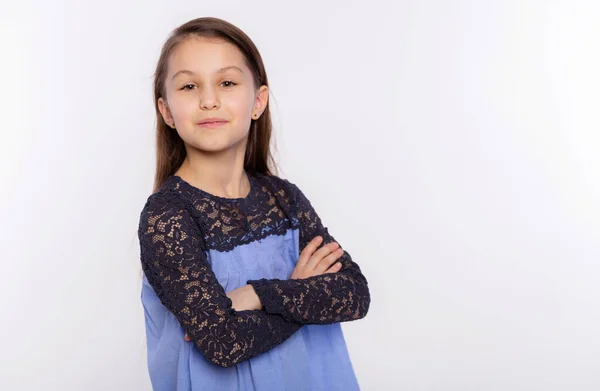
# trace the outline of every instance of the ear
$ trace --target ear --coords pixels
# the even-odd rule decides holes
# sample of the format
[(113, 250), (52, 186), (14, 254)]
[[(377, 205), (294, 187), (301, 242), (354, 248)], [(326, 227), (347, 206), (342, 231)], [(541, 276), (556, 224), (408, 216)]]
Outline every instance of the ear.
[(173, 128), (175, 128), (175, 126), (174, 121), (169, 109), (168, 105), (165, 100), (161, 97), (160, 97), (157, 102), (158, 104), (158, 108), (165, 123), (169, 126)]
[(259, 114), (259, 118), (264, 111), (267, 105), (269, 96), (269, 90), (268, 86), (264, 85), (262, 85), (258, 90), (256, 96), (253, 112)]

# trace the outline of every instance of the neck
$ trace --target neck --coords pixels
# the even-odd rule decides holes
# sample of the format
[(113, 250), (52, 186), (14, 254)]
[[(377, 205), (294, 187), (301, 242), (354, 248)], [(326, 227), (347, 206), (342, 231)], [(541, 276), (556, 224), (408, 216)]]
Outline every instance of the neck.
[(183, 163), (175, 174), (179, 176), (191, 184), (209, 193), (220, 197), (233, 198), (242, 198), (246, 196), (250, 190), (250, 184), (244, 169), (243, 168), (244, 163), (245, 145), (243, 149), (239, 148), (217, 153), (198, 151), (193, 152), (189, 151)]

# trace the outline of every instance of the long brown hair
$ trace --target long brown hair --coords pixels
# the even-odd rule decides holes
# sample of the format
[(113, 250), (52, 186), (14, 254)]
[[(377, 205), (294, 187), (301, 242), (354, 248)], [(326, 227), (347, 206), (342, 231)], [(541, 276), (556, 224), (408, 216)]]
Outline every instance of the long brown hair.
[[(162, 48), (154, 76), (154, 100), (156, 115), (156, 170), (154, 182), (154, 191), (158, 190), (170, 175), (174, 174), (184, 161), (186, 154), (184, 142), (178, 134), (165, 123), (158, 107), (158, 98), (166, 96), (165, 83), (169, 56), (178, 45), (190, 37), (220, 38), (234, 45), (241, 51), (245, 58), (246, 64), (252, 72), (254, 83), (256, 88), (264, 85), (268, 86), (268, 81), (261, 55), (252, 40), (240, 29), (227, 21), (213, 17), (202, 17), (187, 22), (172, 31)], [(249, 174), (259, 173), (270, 175), (277, 172), (277, 166), (270, 150), (270, 142), (272, 131), (272, 123), (268, 100), (264, 111), (259, 119), (251, 121), (244, 161), (244, 168)]]

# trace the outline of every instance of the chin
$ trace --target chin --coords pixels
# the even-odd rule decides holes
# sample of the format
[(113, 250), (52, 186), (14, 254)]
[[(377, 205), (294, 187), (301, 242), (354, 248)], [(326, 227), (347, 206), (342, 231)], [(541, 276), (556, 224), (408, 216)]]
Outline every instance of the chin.
[(222, 152), (226, 151), (230, 149), (234, 149), (241, 143), (245, 142), (245, 138), (238, 140), (236, 139), (232, 140), (230, 139), (208, 138), (203, 140), (190, 143), (191, 146), (199, 150), (206, 152), (213, 153)]

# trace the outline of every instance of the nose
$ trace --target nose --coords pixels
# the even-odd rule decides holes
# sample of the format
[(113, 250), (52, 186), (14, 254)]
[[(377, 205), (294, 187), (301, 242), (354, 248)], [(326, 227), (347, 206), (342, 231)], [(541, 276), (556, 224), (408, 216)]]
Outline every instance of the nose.
[(205, 110), (210, 110), (217, 109), (220, 105), (219, 99), (217, 93), (213, 89), (209, 88), (205, 88), (202, 93), (200, 100), (200, 107)]

